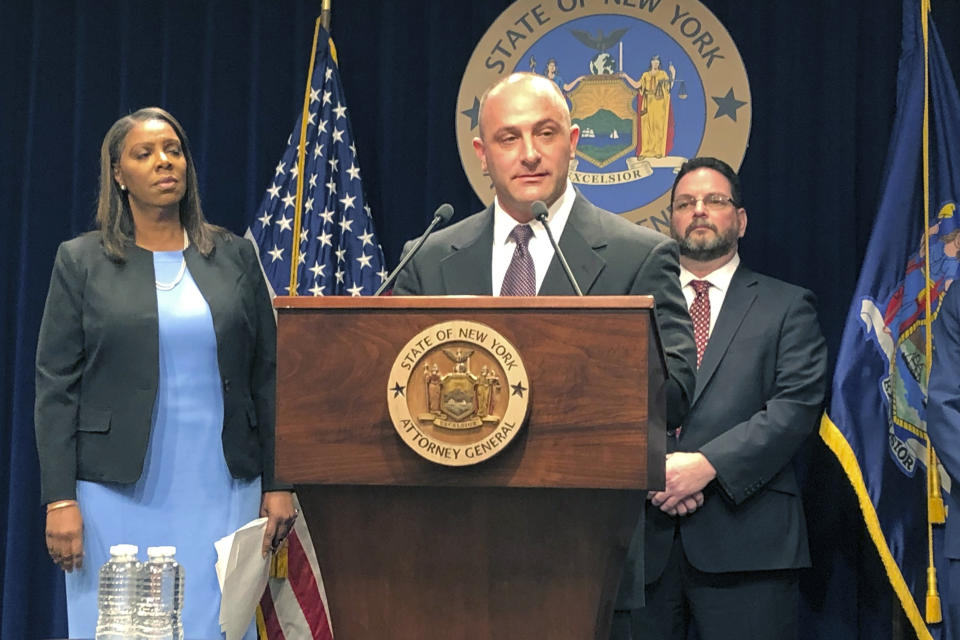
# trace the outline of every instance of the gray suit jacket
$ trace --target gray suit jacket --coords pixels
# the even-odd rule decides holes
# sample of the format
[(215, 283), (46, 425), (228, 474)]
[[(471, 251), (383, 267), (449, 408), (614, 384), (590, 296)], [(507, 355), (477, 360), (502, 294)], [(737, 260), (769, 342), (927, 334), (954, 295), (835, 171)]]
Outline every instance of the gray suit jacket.
[[(653, 294), (656, 304), (655, 316), (667, 366), (667, 423), (676, 426), (687, 411), (694, 390), (696, 353), (692, 335), (692, 326), (679, 283), (678, 247), (673, 240), (594, 206), (578, 193), (559, 243), (583, 292), (588, 295)], [(491, 269), (493, 234), (493, 205), (487, 209), (432, 235), (398, 277), (394, 291), (398, 295), (492, 294)], [(635, 608), (643, 604), (643, 526), (641, 521), (632, 540), (616, 608)], [(557, 258), (553, 257), (539, 291), (540, 295), (574, 295)], [(412, 247), (409, 242), (403, 253)]]
[(741, 265), (735, 272), (701, 362), (693, 402), (678, 439), (668, 438), (668, 451), (701, 451), (716, 468), (717, 478), (704, 489), (704, 505), (692, 515), (672, 518), (648, 503), (646, 547), (647, 583), (660, 577), (673, 541), (676, 526), (688, 561), (705, 573), (783, 569), (809, 566), (810, 561), (802, 503), (791, 460), (818, 421), (826, 387), (827, 354), (810, 291), (753, 272)]
[[(152, 253), (135, 246), (128, 249), (123, 264), (108, 259), (100, 244), (99, 232), (92, 232), (61, 244), (56, 257), (40, 331), (37, 354), (35, 426), (41, 471), (42, 502), (75, 498), (76, 479), (133, 484), (140, 477), (147, 448), (159, 376), (159, 326)], [(205, 259), (192, 245), (185, 251), (186, 265), (209, 306), (215, 330), (224, 401), (223, 446), (227, 464), (233, 476), (247, 478), (263, 475), (263, 490), (286, 488), (275, 483), (273, 470), (274, 448), (276, 329), (271, 304), (252, 243), (232, 235), (218, 236), (213, 253)]]

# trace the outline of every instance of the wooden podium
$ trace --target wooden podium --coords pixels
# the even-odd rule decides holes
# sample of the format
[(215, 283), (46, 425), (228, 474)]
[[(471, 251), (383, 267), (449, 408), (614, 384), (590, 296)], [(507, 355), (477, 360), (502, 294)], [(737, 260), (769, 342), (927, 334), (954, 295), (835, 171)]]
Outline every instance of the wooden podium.
[[(295, 484), (316, 547), (337, 640), (606, 639), (628, 543), (643, 511), (645, 489), (663, 487), (665, 436), (665, 372), (649, 296), (507, 298), (489, 297), (278, 298), (278, 352), (276, 466), (279, 479)], [(529, 376), (528, 422), (509, 445), (492, 458), (473, 466), (449, 467), (422, 458), (400, 438), (387, 409), (392, 364), (409, 340), (429, 327), (451, 319), (482, 323), (504, 336), (518, 349)]]

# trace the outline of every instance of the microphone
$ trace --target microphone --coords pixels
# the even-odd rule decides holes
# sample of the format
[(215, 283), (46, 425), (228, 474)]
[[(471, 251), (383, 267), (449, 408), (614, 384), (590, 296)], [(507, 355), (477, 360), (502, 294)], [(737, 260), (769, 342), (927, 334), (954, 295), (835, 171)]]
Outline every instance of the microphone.
[(447, 223), (452, 217), (454, 213), (454, 208), (448, 203), (443, 203), (435, 211), (433, 219), (425, 231), (420, 237), (410, 251), (405, 255), (397, 266), (389, 275), (374, 294), (374, 296), (380, 296), (385, 289), (393, 282), (400, 272), (409, 261), (419, 250), (429, 236), (438, 225)]
[(543, 201), (539, 200), (532, 203), (531, 209), (535, 219), (541, 222), (553, 247), (563, 269), (577, 296), (584, 296), (565, 257), (554, 237), (547, 221), (548, 215), (548, 211), (547, 207)]

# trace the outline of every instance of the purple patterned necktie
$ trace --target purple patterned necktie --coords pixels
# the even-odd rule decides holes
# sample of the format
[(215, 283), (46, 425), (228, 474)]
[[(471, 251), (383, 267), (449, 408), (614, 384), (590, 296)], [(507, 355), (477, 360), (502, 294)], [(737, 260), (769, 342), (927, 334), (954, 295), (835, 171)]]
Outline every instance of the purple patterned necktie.
[(528, 243), (534, 233), (529, 225), (519, 224), (510, 232), (509, 237), (515, 241), (516, 247), (510, 264), (505, 275), (500, 293), (501, 296), (536, 296), (536, 277), (533, 261), (528, 249)]
[(694, 328), (694, 334), (697, 353), (697, 366), (699, 367), (708, 342), (711, 312), (708, 292), (711, 285), (707, 280), (693, 280), (689, 283), (693, 288), (696, 295), (689, 309)]

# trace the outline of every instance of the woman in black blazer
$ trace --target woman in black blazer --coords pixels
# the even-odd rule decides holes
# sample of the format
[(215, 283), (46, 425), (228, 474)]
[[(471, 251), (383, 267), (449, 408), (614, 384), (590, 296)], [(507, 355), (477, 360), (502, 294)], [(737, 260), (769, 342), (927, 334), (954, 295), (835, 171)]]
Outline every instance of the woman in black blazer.
[(296, 516), (288, 486), (277, 484), (273, 474), (275, 399), (275, 324), (270, 301), (253, 244), (204, 221), (197, 190), (198, 182), (186, 136), (180, 124), (164, 110), (149, 107), (119, 119), (108, 132), (102, 147), (97, 230), (63, 243), (58, 250), (40, 332), (37, 354), (35, 426), (41, 471), (42, 500), (47, 506), (46, 543), (52, 559), (66, 571), (71, 637), (93, 637), (96, 612), (96, 574), (111, 544), (176, 545), (186, 574), (184, 629), (186, 637), (219, 637), (214, 541), (260, 514), (269, 518), (262, 551), (275, 550), (291, 529)]

